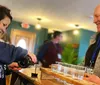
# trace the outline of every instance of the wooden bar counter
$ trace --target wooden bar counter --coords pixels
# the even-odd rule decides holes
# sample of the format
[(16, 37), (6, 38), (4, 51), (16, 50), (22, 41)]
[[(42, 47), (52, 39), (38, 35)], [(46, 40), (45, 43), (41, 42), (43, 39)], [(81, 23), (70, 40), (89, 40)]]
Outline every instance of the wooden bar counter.
[(97, 84), (83, 80), (80, 80), (74, 79), (69, 76), (65, 76), (61, 74), (55, 73), (57, 72), (52, 72), (50, 68), (41, 68), (41, 70), (36, 72), (38, 73), (38, 78), (36, 79), (31, 77), (31, 72), (32, 74), (34, 70), (31, 68), (28, 68), (24, 69), (25, 70), (18, 72), (14, 72), (16, 73), (20, 76), (22, 77), (34, 85), (65, 85), (63, 83), (59, 82), (55, 79), (54, 78), (52, 79), (53, 78), (49, 79), (48, 78), (46, 79), (42, 79), (41, 77), (41, 73), (45, 73), (54, 77), (60, 78), (62, 80), (67, 81), (67, 82), (72, 84), (75, 85), (97, 85)]
[(21, 77), (29, 82), (33, 85), (64, 85), (64, 84), (59, 82), (54, 79), (41, 79), (41, 71), (36, 71), (38, 74), (38, 78), (33, 78), (31, 77), (31, 73), (34, 73), (34, 69), (32, 68), (25, 68), (27, 69), (23, 69), (23, 71), (19, 71), (19, 72), (14, 71), (14, 73), (15, 73), (20, 77)]
[(41, 68), (41, 71), (51, 75), (59, 78), (68, 82), (69, 83), (76, 85), (97, 85), (97, 84), (90, 82), (89, 82), (85, 80), (81, 80), (73, 79), (73, 78), (69, 76), (64, 76), (63, 74), (55, 73), (57, 72), (52, 72), (51, 69), (47, 68)]

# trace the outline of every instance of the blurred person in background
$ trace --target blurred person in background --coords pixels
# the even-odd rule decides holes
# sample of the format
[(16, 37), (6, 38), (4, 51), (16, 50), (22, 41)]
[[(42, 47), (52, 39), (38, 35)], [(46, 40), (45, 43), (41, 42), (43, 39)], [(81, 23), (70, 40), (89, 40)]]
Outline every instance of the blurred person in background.
[(55, 62), (57, 61), (61, 61), (61, 58), (62, 48), (59, 43), (62, 39), (62, 32), (56, 31), (53, 33), (53, 39), (47, 42), (43, 45), (39, 51), (37, 56), (38, 60), (40, 60), (42, 63), (43, 67), (49, 67), (49, 65), (57, 63)]

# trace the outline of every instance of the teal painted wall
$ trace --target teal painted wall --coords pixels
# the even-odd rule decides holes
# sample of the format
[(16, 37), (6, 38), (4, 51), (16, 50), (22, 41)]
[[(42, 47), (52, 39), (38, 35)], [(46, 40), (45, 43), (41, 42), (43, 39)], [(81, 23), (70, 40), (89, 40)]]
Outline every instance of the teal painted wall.
[(12, 21), (12, 22), (9, 27), (8, 30), (7, 29), (9, 36), (11, 34), (11, 30), (14, 29), (24, 30), (27, 31), (31, 32), (36, 33), (36, 39), (35, 46), (34, 53), (37, 54), (37, 51), (39, 47), (43, 44), (44, 40), (46, 40), (47, 39), (48, 31), (47, 29), (43, 28), (40, 30), (36, 30), (34, 26), (32, 25), (30, 25), (29, 29), (25, 29), (21, 27), (21, 22), (16, 21)]
[(73, 34), (73, 30), (69, 30), (71, 31), (67, 31), (63, 32), (64, 36), (66, 36), (66, 41), (64, 42), (68, 43), (72, 43), (71, 44), (75, 43), (79, 44), (80, 42), (80, 33), (79, 35), (75, 35)]
[(64, 35), (66, 35), (66, 41), (64, 43), (68, 44), (69, 43), (74, 44), (72, 43), (76, 43), (79, 44), (78, 53), (78, 63), (79, 63), (84, 59), (86, 51), (87, 51), (89, 45), (90, 39), (90, 38), (95, 32), (83, 29), (79, 29), (78, 32), (79, 30), (79, 34), (78, 35), (74, 35), (73, 32), (73, 30), (63, 32)]
[(95, 32), (83, 29), (80, 29), (80, 35), (81, 33), (80, 38), (79, 51), (78, 55), (79, 59), (84, 59), (86, 52), (89, 46), (91, 36), (94, 34), (95, 34)]

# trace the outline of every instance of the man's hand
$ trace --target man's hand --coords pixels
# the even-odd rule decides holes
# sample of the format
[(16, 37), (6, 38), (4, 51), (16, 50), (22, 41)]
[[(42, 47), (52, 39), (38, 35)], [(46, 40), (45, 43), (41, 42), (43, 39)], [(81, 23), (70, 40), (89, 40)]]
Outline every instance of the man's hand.
[(8, 67), (9, 69), (17, 71), (17, 70), (21, 70), (21, 69), (18, 64), (19, 63), (14, 62), (8, 65)]
[(90, 75), (86, 78), (84, 78), (85, 80), (96, 83), (96, 84), (100, 85), (100, 78), (98, 76), (94, 75)]
[(34, 63), (38, 62), (37, 61), (37, 58), (36, 57), (33, 53), (29, 52), (28, 53), (28, 54)]

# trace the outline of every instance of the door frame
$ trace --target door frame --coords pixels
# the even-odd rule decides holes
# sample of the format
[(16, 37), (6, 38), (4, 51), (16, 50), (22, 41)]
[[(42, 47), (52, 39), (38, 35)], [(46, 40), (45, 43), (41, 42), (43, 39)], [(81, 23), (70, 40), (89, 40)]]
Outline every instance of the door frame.
[(30, 38), (29, 49), (26, 49), (30, 51), (30, 52), (34, 52), (35, 45), (36, 37), (36, 33), (23, 30), (13, 29), (12, 28), (10, 37), (11, 39), (11, 43), (16, 46), (15, 44), (16, 42), (15, 43), (16, 35), (26, 36), (24, 37), (26, 37)]

